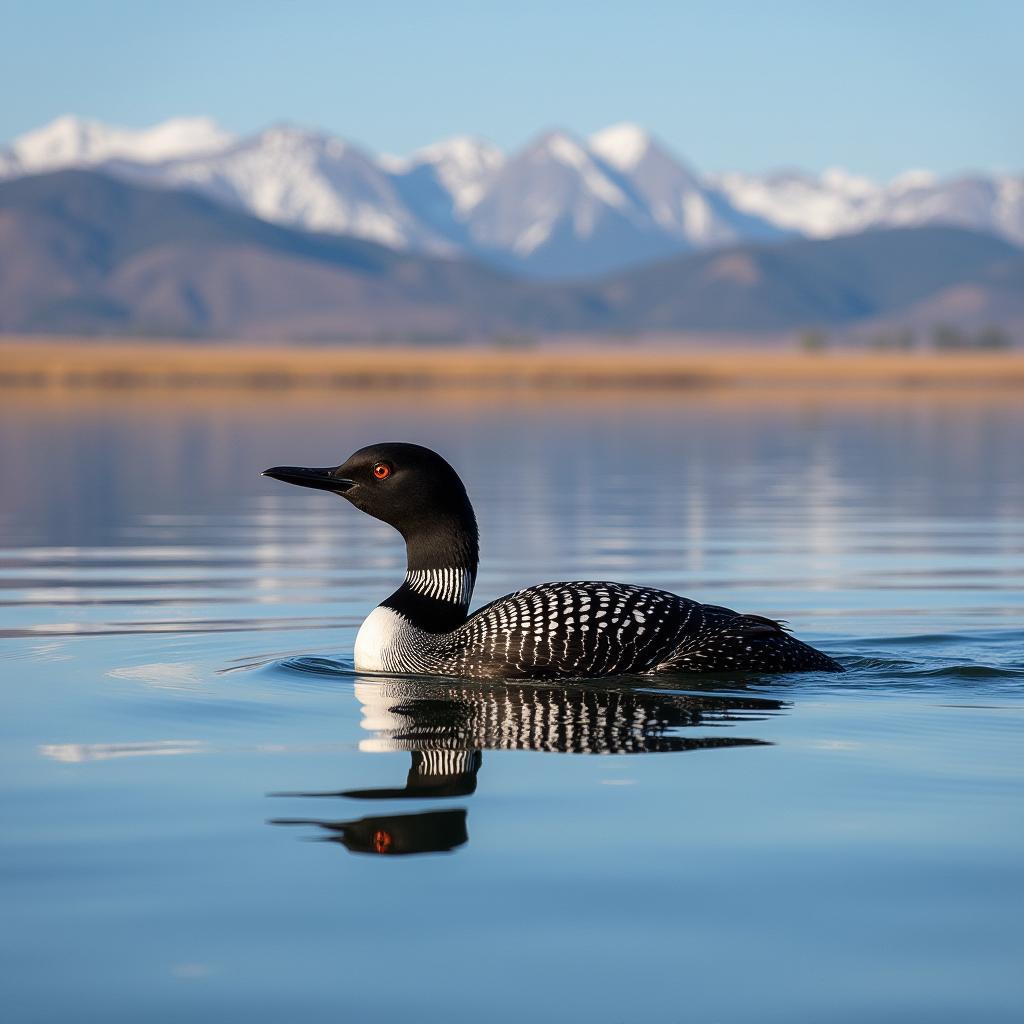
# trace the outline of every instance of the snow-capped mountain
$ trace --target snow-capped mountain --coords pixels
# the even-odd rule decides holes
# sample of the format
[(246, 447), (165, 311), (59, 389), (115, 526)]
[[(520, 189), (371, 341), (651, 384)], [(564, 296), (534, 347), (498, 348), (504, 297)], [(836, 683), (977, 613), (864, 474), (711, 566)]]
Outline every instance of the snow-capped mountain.
[(626, 123), (612, 126), (592, 135), (588, 141), (590, 150), (616, 170), (629, 182), (655, 222), (661, 230), (696, 248), (719, 245), (746, 239), (775, 237), (784, 233), (775, 222), (753, 211), (744, 212), (737, 208), (650, 135), (635, 125)]
[(628, 124), (606, 130), (584, 142), (564, 132), (548, 132), (506, 161), (465, 217), (472, 247), (514, 267), (524, 265), (541, 276), (578, 276), (599, 273), (697, 248), (753, 237), (777, 237), (783, 233), (757, 217), (734, 210), (718, 193), (705, 187), (695, 175), (644, 132)]
[(592, 152), (585, 144), (562, 132), (546, 133), (508, 160), (494, 177), (481, 197), (468, 212), (467, 225), (472, 246), (511, 266), (526, 265), (542, 276), (568, 274), (579, 275), (601, 272), (679, 250), (677, 243), (658, 227), (644, 203), (623, 177)]
[(145, 129), (137, 130), (109, 126), (102, 123), (65, 115), (40, 128), (20, 136), (0, 152), (0, 176), (7, 177), (71, 167), (95, 166), (116, 159), (148, 164), (173, 158), (214, 153), (233, 143), (233, 136), (206, 117), (175, 118)]
[(791, 172), (760, 176), (731, 173), (712, 179), (734, 208), (760, 217), (779, 226), (810, 237), (831, 237), (881, 227), (919, 226), (941, 224), (973, 228), (1024, 244), (1024, 176), (976, 176), (941, 179), (926, 171), (910, 171), (883, 185), (838, 169), (831, 169), (818, 176)]
[(637, 125), (617, 124), (583, 140), (564, 132), (548, 132), (509, 156), (485, 141), (464, 136), (443, 140), (405, 157), (376, 156), (344, 140), (318, 132), (282, 125), (239, 140), (207, 118), (178, 118), (138, 131), (65, 116), (0, 147), (0, 179), (71, 167), (92, 167), (122, 178), (170, 187), (191, 189), (280, 224), (365, 238), (399, 249), (478, 258), (533, 275), (571, 277), (609, 271), (670, 254), (758, 239), (767, 240), (797, 235), (828, 237), (879, 227), (951, 224), (989, 232), (1024, 244), (1024, 176), (976, 176), (942, 180), (918, 171), (881, 184), (834, 169), (817, 176), (798, 173), (701, 175)]
[(443, 238), (458, 251), (469, 251), (471, 247), (466, 221), (470, 211), (479, 201), (505, 161), (504, 153), (489, 143), (469, 136), (457, 136), (420, 149), (407, 158), (383, 156), (377, 162), (389, 174), (401, 198), (425, 226)]
[(272, 222), (303, 227), (309, 230), (353, 235), (394, 247), (440, 252), (451, 250), (444, 238), (426, 226), (401, 197), (390, 174), (369, 154), (342, 139), (282, 124), (211, 153), (198, 156), (189, 155), (144, 165), (122, 160), (107, 167), (124, 177), (199, 191), (219, 201), (242, 208)]
[(418, 150), (409, 157), (381, 156), (379, 164), (395, 176), (407, 177), (428, 170), (439, 185), (450, 197), (453, 209), (463, 215), (479, 201), (490, 182), (505, 162), (505, 155), (495, 146), (483, 140), (469, 136), (454, 136)]

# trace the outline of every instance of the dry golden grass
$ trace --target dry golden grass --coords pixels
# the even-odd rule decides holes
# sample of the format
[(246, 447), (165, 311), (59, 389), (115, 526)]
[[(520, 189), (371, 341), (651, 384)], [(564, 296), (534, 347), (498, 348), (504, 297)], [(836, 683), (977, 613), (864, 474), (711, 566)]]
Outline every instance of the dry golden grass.
[(0, 386), (8, 390), (62, 394), (101, 391), (273, 390), (308, 395), (312, 392), (399, 390), (495, 395), (546, 393), (552, 390), (589, 392), (593, 390), (665, 392), (706, 389), (845, 392), (919, 388), (950, 390), (1017, 391), (1024, 387), (1024, 353), (888, 353), (832, 352), (818, 354), (761, 350), (674, 350), (667, 348), (608, 349), (579, 347), (512, 351), (496, 349), (433, 349), (289, 347), (131, 340), (104, 342), (10, 338), (0, 340)]

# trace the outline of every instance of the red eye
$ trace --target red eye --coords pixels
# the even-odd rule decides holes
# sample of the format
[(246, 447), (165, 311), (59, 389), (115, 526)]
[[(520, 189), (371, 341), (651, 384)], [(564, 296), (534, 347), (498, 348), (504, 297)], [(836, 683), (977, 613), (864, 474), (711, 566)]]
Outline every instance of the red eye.
[(387, 463), (380, 462), (373, 465), (373, 474), (376, 479), (381, 480), (387, 479), (391, 475), (392, 469)]

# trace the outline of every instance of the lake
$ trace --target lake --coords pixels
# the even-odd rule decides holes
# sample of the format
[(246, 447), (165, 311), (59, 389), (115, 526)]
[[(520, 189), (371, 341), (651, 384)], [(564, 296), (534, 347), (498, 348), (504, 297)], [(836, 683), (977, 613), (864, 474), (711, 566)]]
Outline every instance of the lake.
[[(304, 396), (269, 392), (229, 396), (113, 393), (70, 401), (11, 394), (0, 410), (0, 866), (0, 957), (5, 1021), (353, 1020), (490, 1021), (1021, 1021), (1024, 999), (1024, 402), (985, 396), (693, 393), (505, 399), (393, 394)], [(402, 579), (405, 555), (399, 536), (336, 498), (259, 477), (268, 465), (334, 465), (364, 443), (410, 439), (439, 449), (462, 472), (480, 519), (483, 556), (474, 605), (541, 580), (591, 578), (643, 583), (788, 621), (795, 632), (844, 662), (846, 674), (715, 678), (677, 676), (529, 686), (356, 675), (350, 665), (361, 618)]]

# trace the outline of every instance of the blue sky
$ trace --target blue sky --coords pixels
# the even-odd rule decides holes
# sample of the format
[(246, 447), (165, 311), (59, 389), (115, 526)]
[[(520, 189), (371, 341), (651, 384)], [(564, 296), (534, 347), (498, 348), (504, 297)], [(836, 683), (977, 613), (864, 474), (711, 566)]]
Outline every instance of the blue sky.
[(879, 178), (916, 166), (947, 173), (968, 169), (1024, 170), (1024, 76), (1021, 72), (1024, 2), (987, 0), (958, 3), (904, 1), (685, 3), (505, 0), (501, 3), (361, 3), (114, 0), (0, 0), (3, 34), (0, 69), (0, 141), (68, 112), (136, 127), (179, 114), (209, 114), (233, 131), (248, 132), (282, 120), (329, 130), (377, 150), (402, 153), (446, 135), (469, 132), (513, 148), (544, 128), (563, 127), (584, 134), (621, 119), (642, 124), (703, 170), (844, 167)]

